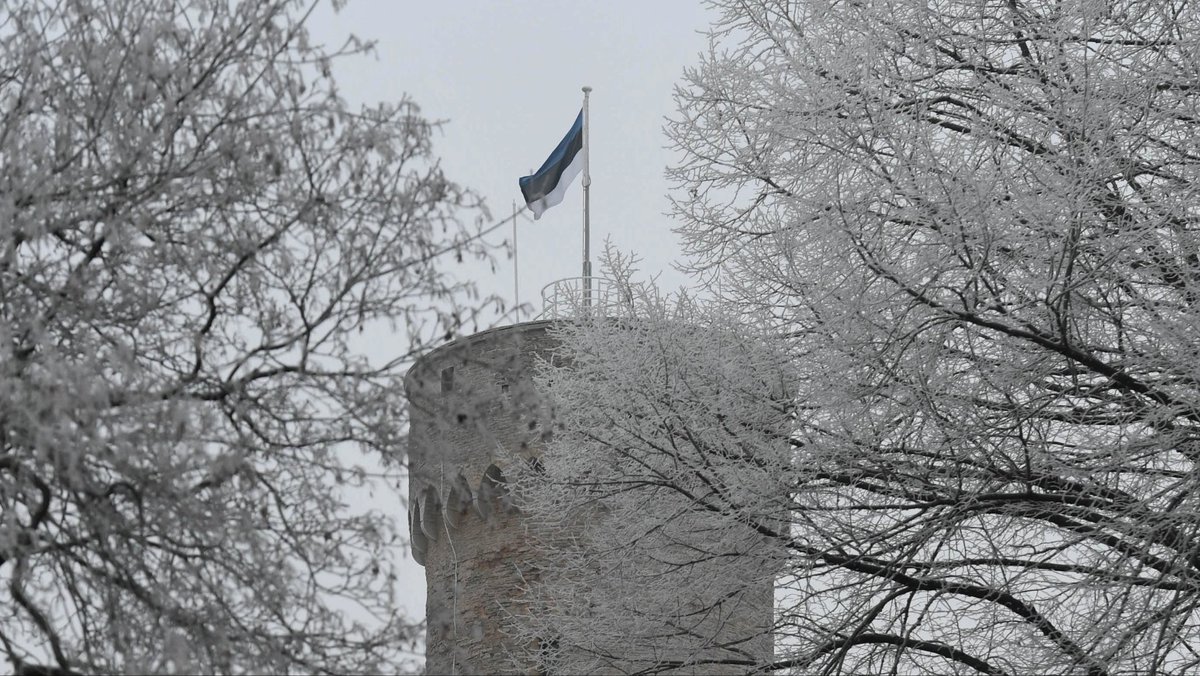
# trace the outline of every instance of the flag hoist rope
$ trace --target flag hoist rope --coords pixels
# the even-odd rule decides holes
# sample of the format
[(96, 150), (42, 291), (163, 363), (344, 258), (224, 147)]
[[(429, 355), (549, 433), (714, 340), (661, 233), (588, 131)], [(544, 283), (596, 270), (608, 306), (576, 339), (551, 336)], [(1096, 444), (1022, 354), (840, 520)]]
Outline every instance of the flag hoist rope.
[(589, 95), (592, 90), (591, 86), (582, 86), (584, 95), (582, 119), (582, 129), (583, 177), (582, 181), (583, 193), (583, 248), (584, 306), (588, 308), (591, 304), (592, 292), (592, 283), (590, 253), (590, 187), (591, 183), (589, 165)]

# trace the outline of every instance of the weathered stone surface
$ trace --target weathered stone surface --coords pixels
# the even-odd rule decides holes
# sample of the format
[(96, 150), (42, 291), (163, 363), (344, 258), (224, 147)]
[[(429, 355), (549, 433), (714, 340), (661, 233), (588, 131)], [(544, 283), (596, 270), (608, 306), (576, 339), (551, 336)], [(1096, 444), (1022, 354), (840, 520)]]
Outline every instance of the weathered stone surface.
[[(481, 674), (530, 672), (533, 665), (523, 663), (520, 656), (536, 646), (515, 646), (507, 630), (542, 562), (528, 528), (501, 477), (511, 463), (527, 461), (543, 453), (542, 431), (548, 408), (533, 388), (531, 374), (536, 359), (552, 359), (556, 345), (547, 330), (552, 322), (530, 322), (482, 332), (442, 346), (419, 360), (405, 380), (412, 407), (409, 451), (411, 532), (415, 558), (425, 566), (427, 581), (427, 673)], [(758, 583), (712, 617), (713, 645), (731, 643), (746, 647), (751, 654), (771, 658), (772, 586)], [(646, 666), (646, 661), (687, 659), (669, 639), (648, 654), (630, 655), (630, 669)], [(684, 673), (727, 673), (729, 666), (707, 665)], [(563, 665), (572, 664), (572, 656), (564, 655)], [(629, 671), (611, 664), (616, 672)]]

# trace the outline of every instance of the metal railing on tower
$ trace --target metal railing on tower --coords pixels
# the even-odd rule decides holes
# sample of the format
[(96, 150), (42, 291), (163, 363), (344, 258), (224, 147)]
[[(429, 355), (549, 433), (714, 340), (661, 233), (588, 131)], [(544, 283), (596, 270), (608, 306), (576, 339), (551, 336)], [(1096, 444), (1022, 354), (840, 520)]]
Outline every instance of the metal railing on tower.
[(610, 279), (599, 277), (581, 277), (559, 279), (542, 288), (542, 312), (536, 319), (564, 319), (585, 316), (634, 317), (638, 306), (638, 290)]

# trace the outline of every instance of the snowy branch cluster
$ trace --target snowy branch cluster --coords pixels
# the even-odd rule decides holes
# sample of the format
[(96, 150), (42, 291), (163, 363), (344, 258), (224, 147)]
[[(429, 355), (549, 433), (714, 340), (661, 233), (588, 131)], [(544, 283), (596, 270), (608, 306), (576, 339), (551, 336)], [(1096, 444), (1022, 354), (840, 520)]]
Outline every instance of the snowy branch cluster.
[[(367, 481), (358, 451), (396, 458), (405, 423), (399, 378), (410, 353), (456, 327), (454, 309), (467, 290), (436, 268), (437, 257), (485, 254), (462, 219), (478, 206), (477, 198), (443, 177), (430, 146), (433, 127), (409, 101), (352, 111), (330, 78), (330, 59), (363, 49), (353, 42), (332, 53), (309, 45), (302, 25), (311, 6), (290, 0), (232, 3), (223, 0), (12, 2), (0, 9), (0, 582), (0, 647), (18, 672), (48, 663), (65, 672), (377, 672), (395, 669), (420, 633), (391, 604), (392, 515), (347, 512), (341, 490)], [(402, 332), (390, 361), (372, 364), (361, 356), (358, 334), (390, 324)]]

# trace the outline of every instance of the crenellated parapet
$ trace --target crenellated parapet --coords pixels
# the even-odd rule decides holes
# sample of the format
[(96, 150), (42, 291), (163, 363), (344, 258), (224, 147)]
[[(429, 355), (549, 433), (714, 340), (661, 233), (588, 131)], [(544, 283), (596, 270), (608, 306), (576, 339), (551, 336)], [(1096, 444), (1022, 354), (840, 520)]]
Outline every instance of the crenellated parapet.
[(422, 565), (426, 564), (430, 543), (437, 543), (443, 537), (452, 536), (458, 531), (466, 519), (478, 519), (485, 523), (489, 523), (493, 515), (499, 513), (510, 513), (518, 511), (508, 490), (507, 481), (501, 468), (494, 463), (487, 466), (475, 486), (461, 471), (449, 480), (435, 485), (426, 483), (416, 486), (417, 493), (410, 495), (409, 509), (411, 546), (414, 559)]
[(410, 534), (414, 559), (427, 568), (427, 672), (432, 673), (509, 673), (522, 670), (513, 660), (505, 627), (537, 567), (539, 555), (509, 491), (506, 475), (514, 462), (529, 462), (542, 453), (548, 406), (534, 389), (532, 373), (538, 359), (551, 359), (556, 344), (547, 331), (553, 322), (537, 321), (485, 331), (439, 347), (419, 360), (405, 379), (412, 412), (408, 453)]

